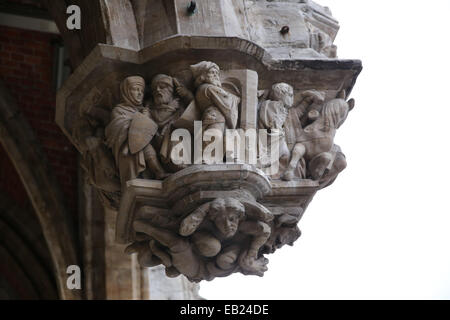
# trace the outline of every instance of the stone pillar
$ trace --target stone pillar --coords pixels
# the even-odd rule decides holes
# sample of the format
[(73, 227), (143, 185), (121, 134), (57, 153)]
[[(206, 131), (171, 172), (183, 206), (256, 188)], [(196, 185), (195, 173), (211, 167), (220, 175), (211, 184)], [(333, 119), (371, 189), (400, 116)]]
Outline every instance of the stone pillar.
[(80, 168), (79, 177), (79, 184), (80, 188), (79, 199), (80, 223), (80, 236), (81, 242), (84, 280), (83, 289), (86, 299), (91, 300), (106, 299), (105, 274), (105, 240), (104, 233), (105, 219), (103, 206), (99, 200), (96, 190), (91, 185), (86, 183), (83, 172)]
[(141, 269), (137, 263), (135, 255), (124, 255), (125, 246), (119, 245), (115, 242), (115, 236), (114, 229), (116, 214), (114, 211), (106, 209), (105, 214), (105, 265), (106, 289), (107, 299), (119, 300), (122, 299), (131, 299), (136, 300), (141, 299)]

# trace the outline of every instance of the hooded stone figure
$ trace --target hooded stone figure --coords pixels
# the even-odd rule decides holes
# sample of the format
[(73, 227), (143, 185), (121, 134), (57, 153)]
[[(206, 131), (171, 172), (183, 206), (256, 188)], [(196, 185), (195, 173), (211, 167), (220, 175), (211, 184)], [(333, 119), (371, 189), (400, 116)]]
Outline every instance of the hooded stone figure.
[(124, 186), (126, 182), (139, 176), (148, 166), (156, 179), (161, 179), (168, 176), (160, 164), (155, 151), (150, 143), (158, 128), (156, 123), (150, 118), (148, 109), (143, 107), (143, 103), (145, 84), (145, 80), (139, 76), (132, 76), (127, 78), (120, 84), (121, 99), (121, 103), (114, 108), (111, 115), (111, 121), (105, 130), (106, 144), (112, 149), (120, 175), (121, 184)]

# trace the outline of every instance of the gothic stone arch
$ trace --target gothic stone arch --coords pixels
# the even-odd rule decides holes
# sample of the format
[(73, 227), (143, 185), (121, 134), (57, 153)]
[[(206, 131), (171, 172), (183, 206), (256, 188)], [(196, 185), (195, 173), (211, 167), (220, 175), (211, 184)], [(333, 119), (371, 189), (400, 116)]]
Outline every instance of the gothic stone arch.
[(4, 86), (0, 82), (0, 142), (13, 163), (36, 213), (49, 249), (56, 273), (59, 294), (62, 299), (81, 299), (80, 291), (66, 289), (66, 270), (69, 265), (78, 264), (78, 260), (70, 221), (63, 203), (61, 194), (53, 174), (47, 164), (39, 143), (32, 130)]

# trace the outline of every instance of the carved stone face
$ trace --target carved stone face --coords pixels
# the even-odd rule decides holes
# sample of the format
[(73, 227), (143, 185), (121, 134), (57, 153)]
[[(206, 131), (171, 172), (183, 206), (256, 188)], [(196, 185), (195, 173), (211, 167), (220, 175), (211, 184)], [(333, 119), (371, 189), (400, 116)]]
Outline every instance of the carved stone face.
[(144, 89), (141, 85), (137, 84), (132, 84), (129, 91), (132, 99), (133, 101), (134, 102), (139, 105), (142, 104), (144, 96)]
[(287, 109), (293, 106), (294, 101), (294, 95), (292, 86), (289, 85), (285, 83), (278, 83), (273, 86), (272, 91), (272, 98), (277, 101), (282, 101)]
[(240, 216), (236, 209), (228, 207), (224, 211), (217, 215), (216, 219), (214, 221), (215, 225), (225, 238), (230, 238), (235, 235), (237, 231), (239, 226)]
[(213, 85), (220, 86), (221, 86), (220, 76), (219, 69), (212, 67), (204, 74), (205, 82)]
[(154, 98), (155, 103), (158, 105), (165, 104), (169, 104), (173, 99), (174, 91), (173, 87), (166, 82), (162, 81), (158, 81), (153, 87), (152, 93)]

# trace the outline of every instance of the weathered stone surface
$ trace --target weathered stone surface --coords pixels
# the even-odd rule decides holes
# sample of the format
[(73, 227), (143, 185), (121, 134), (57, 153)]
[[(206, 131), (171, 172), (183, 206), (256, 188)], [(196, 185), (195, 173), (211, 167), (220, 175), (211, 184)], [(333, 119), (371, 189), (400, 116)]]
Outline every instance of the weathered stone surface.
[[(354, 99), (347, 100), (361, 68), (359, 60), (337, 60), (333, 41), (339, 27), (328, 9), (309, 1), (288, 1), (214, 0), (197, 3), (197, 11), (189, 15), (184, 1), (101, 1), (106, 44), (97, 44), (58, 93), (56, 121), (81, 152), (93, 184), (100, 190), (105, 205), (117, 210), (116, 238), (119, 243), (128, 244), (127, 253), (137, 253), (137, 261), (144, 267), (165, 266), (166, 275), (172, 278), (182, 274), (194, 282), (227, 276), (235, 272), (262, 276), (267, 269), (267, 256), (286, 244), (292, 245), (300, 235), (297, 224), (316, 192), (332, 183), (346, 166), (345, 156), (334, 142), (334, 136), (354, 106)], [(228, 132), (238, 128), (242, 144), (230, 150)], [(122, 19), (136, 17), (136, 25)]]
[[(70, 31), (65, 28), (66, 20), (62, 19), (65, 15), (66, 6), (47, 1), (47, 6), (53, 15), (66, 43), (70, 45), (71, 49), (71, 58), (76, 68), (96, 45), (100, 43), (133, 50), (144, 50), (172, 38), (186, 35), (195, 37), (199, 36), (204, 37), (238, 38), (247, 40), (267, 50), (274, 59), (296, 59), (335, 58), (336, 52), (333, 42), (339, 29), (339, 24), (332, 16), (330, 10), (308, 0), (302, 1), (229, 0), (219, 0), (197, 1), (197, 10), (193, 15), (186, 10), (189, 2), (182, 0), (125, 0), (111, 1), (97, 0), (93, 1), (77, 0), (72, 3), (79, 5), (85, 17), (82, 21), (82, 30)], [(285, 33), (280, 32), (283, 27), (289, 27), (289, 32)]]

